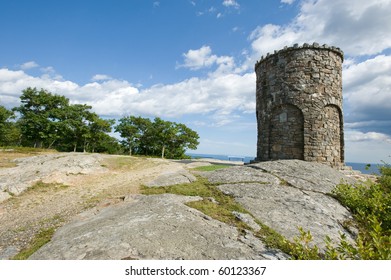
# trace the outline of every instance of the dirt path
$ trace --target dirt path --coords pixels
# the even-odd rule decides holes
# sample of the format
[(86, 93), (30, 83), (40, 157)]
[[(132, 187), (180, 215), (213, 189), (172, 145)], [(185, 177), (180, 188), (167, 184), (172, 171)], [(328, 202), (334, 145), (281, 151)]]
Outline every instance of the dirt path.
[[(183, 169), (182, 164), (160, 159), (154, 159), (101, 155), (95, 155), (96, 164), (99, 164), (99, 172), (88, 172), (89, 168), (97, 168), (89, 166), (77, 174), (66, 174), (62, 170), (54, 168), (53, 172), (48, 174), (31, 188), (18, 195), (0, 203), (0, 259), (7, 259), (13, 256), (28, 245), (36, 234), (45, 229), (56, 228), (67, 223), (76, 215), (94, 206), (97, 212), (100, 209), (122, 201), (125, 195), (139, 193), (140, 185), (149, 182), (165, 172)], [(2, 179), (7, 179), (5, 171), (18, 172), (15, 167), (0, 168)], [(37, 168), (44, 164), (35, 162), (43, 159), (38, 156), (29, 163)], [(45, 164), (54, 157), (45, 155)], [(39, 169), (31, 173), (39, 174), (44, 171)], [(65, 154), (58, 154), (64, 159)], [(27, 168), (20, 167), (21, 172)], [(52, 166), (56, 164), (48, 162)], [(60, 184), (54, 182), (65, 182)]]

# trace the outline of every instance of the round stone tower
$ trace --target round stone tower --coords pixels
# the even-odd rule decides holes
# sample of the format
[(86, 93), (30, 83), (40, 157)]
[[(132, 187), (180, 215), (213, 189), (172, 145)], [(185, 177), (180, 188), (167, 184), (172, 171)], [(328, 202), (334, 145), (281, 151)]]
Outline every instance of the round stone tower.
[(342, 100), (342, 74), (343, 52), (338, 48), (314, 43), (301, 46), (296, 44), (292, 47), (287, 47), (261, 58), (255, 65), (256, 78), (256, 111), (258, 127), (257, 161), (264, 161), (280, 159), (296, 159), (326, 163), (332, 166), (340, 166), (344, 164), (344, 146)]

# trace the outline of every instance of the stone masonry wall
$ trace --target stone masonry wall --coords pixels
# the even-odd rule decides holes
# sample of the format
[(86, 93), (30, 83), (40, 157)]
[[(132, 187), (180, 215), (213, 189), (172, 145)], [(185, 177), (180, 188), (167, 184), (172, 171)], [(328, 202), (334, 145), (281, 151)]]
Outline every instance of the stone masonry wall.
[(255, 65), (257, 79), (256, 86), (256, 108), (258, 128), (257, 161), (264, 161), (280, 159), (297, 159), (327, 163), (333, 166), (343, 165), (344, 161), (343, 121), (342, 108), (342, 72), (343, 52), (338, 48), (315, 44), (299, 46), (287, 47), (263, 58)]

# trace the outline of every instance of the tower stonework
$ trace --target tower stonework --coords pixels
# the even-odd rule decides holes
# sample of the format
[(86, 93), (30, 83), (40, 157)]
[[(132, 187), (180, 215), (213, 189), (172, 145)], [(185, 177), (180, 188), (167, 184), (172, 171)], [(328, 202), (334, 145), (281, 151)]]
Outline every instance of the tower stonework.
[(255, 65), (256, 79), (256, 111), (258, 128), (257, 151), (256, 161), (265, 161), (281, 159), (296, 159), (326, 163), (332, 166), (342, 166), (344, 162), (344, 142), (342, 100), (342, 74), (343, 52), (338, 48), (314, 43), (300, 46), (296, 44), (292, 47), (287, 47), (261, 58)]

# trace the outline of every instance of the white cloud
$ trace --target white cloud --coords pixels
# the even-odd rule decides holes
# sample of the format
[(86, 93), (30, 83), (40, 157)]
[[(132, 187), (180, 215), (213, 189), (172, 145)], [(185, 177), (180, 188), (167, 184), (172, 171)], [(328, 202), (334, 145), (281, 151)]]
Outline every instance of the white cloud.
[(281, 3), (290, 5), (294, 3), (293, 2), (296, 0), (281, 0)]
[[(379, 55), (375, 57), (356, 64), (350, 64), (344, 68), (343, 74), (344, 96), (347, 109), (347, 116), (348, 120), (365, 121), (372, 119), (379, 120), (391, 120), (391, 56)], [(388, 133), (391, 133), (391, 128)]]
[(212, 51), (210, 47), (208, 46), (203, 46), (199, 49), (193, 50), (192, 49), (188, 51), (189, 52), (183, 54), (184, 60), (184, 64), (179, 66), (182, 67), (189, 68), (192, 70), (197, 70), (201, 68), (208, 67), (215, 63), (217, 56), (213, 55), (212, 56)]
[[(222, 125), (230, 123), (236, 118), (233, 112), (254, 112), (255, 108), (254, 97), (255, 77), (254, 73), (240, 74), (217, 72), (203, 79), (199, 78), (191, 78), (175, 84), (156, 85), (141, 91), (128, 82), (114, 79), (110, 80), (100, 80), (82, 85), (66, 80), (61, 81), (49, 78), (36, 77), (29, 75), (22, 71), (14, 71), (7, 69), (0, 69), (0, 85), (1, 101), (8, 107), (18, 106), (20, 93), (28, 87), (44, 88), (51, 92), (68, 97), (72, 103), (90, 104), (96, 112), (101, 115), (116, 117), (128, 114), (137, 115), (169, 117), (179, 117), (184, 115), (199, 114), (209, 115), (214, 125)], [(222, 57), (215, 57), (216, 64), (224, 65), (226, 58)]]
[(193, 50), (189, 50), (188, 52), (183, 54), (184, 59), (184, 63), (177, 66), (178, 68), (182, 67), (191, 69), (192, 70), (198, 70), (202, 68), (209, 68), (217, 64), (217, 69), (214, 74), (220, 74), (225, 73), (232, 72), (235, 67), (235, 63), (233, 57), (225, 56), (219, 56), (212, 54), (212, 49), (208, 46), (203, 46), (199, 49)]
[(369, 132), (365, 133), (360, 131), (354, 130), (347, 130), (345, 133), (345, 140), (351, 142), (373, 141), (387, 142), (391, 144), (391, 136), (382, 133), (374, 132)]
[(109, 76), (104, 74), (97, 74), (93, 76), (91, 80), (94, 81), (101, 81), (113, 79)]
[(238, 8), (241, 6), (234, 0), (224, 0), (222, 4), (223, 5), (227, 7), (231, 7)]
[(39, 66), (36, 62), (32, 61), (30, 61), (25, 63), (21, 65), (20, 64), (20, 69), (25, 70), (26, 70), (38, 67)]
[(314, 41), (340, 47), (347, 55), (370, 55), (377, 54), (386, 49), (391, 47), (391, 36), (389, 36), (389, 30), (391, 30), (391, 1), (387, 0), (375, 0), (371, 1), (363, 0), (350, 1), (342, 0), (335, 0), (331, 1), (323, 0), (303, 0), (301, 3), (301, 10), (297, 17), (291, 22), (285, 25), (276, 25), (270, 24), (256, 28), (249, 37), (252, 42), (252, 47), (257, 57), (295, 43), (311, 43)]

